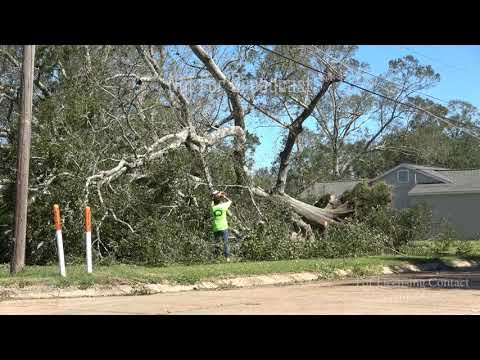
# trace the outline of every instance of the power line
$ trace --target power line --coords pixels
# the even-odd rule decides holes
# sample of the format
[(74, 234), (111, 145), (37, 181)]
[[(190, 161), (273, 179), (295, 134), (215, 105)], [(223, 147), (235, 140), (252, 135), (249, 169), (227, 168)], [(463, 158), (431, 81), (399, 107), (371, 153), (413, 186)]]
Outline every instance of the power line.
[[(356, 71), (359, 71), (373, 77), (389, 83), (400, 89), (402, 88), (402, 86), (390, 80), (384, 78), (380, 76), (369, 72), (360, 68), (356, 69), (343, 63), (338, 63), (338, 64), (343, 66), (344, 68)], [(448, 105), (449, 101), (438, 98), (420, 91), (412, 91), (415, 93), (420, 94), (424, 96), (444, 103)], [(329, 59), (338, 60), (333, 57), (329, 55), (324, 51), (318, 48), (316, 49), (325, 55), (325, 56), (331, 58)], [(309, 50), (309, 48), (306, 49)]]
[[(344, 79), (338, 80), (352, 87), (357, 88), (368, 93), (381, 97), (385, 99), (402, 105), (425, 113), (445, 123), (450, 126), (454, 127), (458, 127), (465, 131), (468, 134), (480, 140), (480, 137), (472, 133), (468, 129), (459, 126), (452, 123), (450, 119), (437, 115), (429, 111), (408, 102), (403, 102), (392, 98), (386, 95), (381, 94), (375, 91), (350, 82)], [(255, 45), (263, 50), (273, 54), (281, 57), (287, 60), (318, 73), (328, 76), (326, 72), (299, 61), (286, 56), (274, 50), (269, 49), (261, 45)]]
[(421, 56), (425, 58), (451, 68), (454, 69), (466, 72), (468, 70), (467, 69), (460, 67), (452, 65), (434, 58), (421, 53), (417, 51), (404, 46), (399, 46), (400, 49), (404, 49), (408, 51)]
[[(355, 71), (357, 70), (362, 72), (379, 79), (392, 84), (396, 87), (402, 90), (402, 86), (390, 80), (384, 78), (380, 76), (373, 74), (361, 69), (356, 69), (343, 63), (338, 63), (346, 68)], [(419, 91), (412, 91), (421, 95), (446, 103), (448, 106), (449, 102), (441, 99)], [(336, 60), (338, 60), (329, 55), (324, 51), (320, 49), (316, 48), (318, 50), (331, 59)], [(460, 128), (464, 130), (468, 130), (464, 127), (461, 127), (457, 125), (451, 124), (450, 123), (451, 126), (455, 126)], [(424, 111), (429, 111), (419, 107), (416, 107), (417, 110)], [(403, 105), (405, 105), (410, 106), (408, 105), (417, 106), (411, 103), (407, 103)], [(480, 130), (478, 127), (474, 126), (477, 130)], [(429, 113), (430, 115), (435, 116), (437, 116), (431, 113)], [(445, 118), (443, 119), (447, 120), (449, 119)], [(308, 47), (307, 50), (309, 50)]]

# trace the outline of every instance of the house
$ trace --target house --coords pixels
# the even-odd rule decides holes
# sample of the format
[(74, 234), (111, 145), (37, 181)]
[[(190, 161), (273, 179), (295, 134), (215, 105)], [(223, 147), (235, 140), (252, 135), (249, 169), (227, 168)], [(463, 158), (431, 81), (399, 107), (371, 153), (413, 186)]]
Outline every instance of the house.
[[(433, 220), (432, 231), (437, 233), (443, 220), (446, 220), (460, 238), (471, 239), (480, 237), (480, 169), (468, 170), (452, 170), (439, 167), (423, 166), (403, 163), (370, 180), (369, 185), (381, 180), (392, 186), (392, 206), (398, 209), (409, 208), (422, 203), (427, 205), (432, 211)], [(305, 198), (315, 195), (319, 197), (330, 191), (337, 193), (352, 189), (359, 181), (347, 181), (349, 182), (326, 183), (316, 183), (306, 190), (299, 196)]]

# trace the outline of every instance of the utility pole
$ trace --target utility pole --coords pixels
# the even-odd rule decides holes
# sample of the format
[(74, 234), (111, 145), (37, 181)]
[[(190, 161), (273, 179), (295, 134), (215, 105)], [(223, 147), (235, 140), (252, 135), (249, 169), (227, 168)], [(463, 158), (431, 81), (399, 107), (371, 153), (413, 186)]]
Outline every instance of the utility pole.
[(17, 155), (16, 205), (15, 212), (14, 248), (11, 260), (10, 272), (13, 275), (22, 270), (25, 264), (26, 231), (27, 219), (28, 186), (30, 154), (31, 132), (32, 107), (35, 45), (24, 45), (23, 56), (23, 86), (21, 116), (19, 122), (19, 135)]

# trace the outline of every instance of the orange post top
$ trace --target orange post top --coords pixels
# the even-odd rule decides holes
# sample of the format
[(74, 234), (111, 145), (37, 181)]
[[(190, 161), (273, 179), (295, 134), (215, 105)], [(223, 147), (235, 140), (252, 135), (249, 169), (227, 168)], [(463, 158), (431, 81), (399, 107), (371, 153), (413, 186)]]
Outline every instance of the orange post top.
[(55, 228), (57, 230), (61, 230), (61, 226), (60, 211), (59, 205), (55, 204), (53, 206), (53, 212)]
[(91, 232), (91, 211), (90, 207), (86, 207), (84, 213), (84, 228), (85, 232)]

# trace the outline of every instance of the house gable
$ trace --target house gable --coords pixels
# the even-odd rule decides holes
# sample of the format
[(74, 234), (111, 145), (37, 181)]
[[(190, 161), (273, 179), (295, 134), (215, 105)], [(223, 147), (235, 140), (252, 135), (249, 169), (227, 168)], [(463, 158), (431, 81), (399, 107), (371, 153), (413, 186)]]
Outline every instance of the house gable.
[[(402, 163), (371, 180), (369, 183), (372, 184), (379, 181), (383, 181), (394, 186), (403, 186), (419, 184), (453, 183), (448, 178), (434, 171), (438, 168), (433, 168)], [(405, 182), (405, 174), (408, 170), (408, 181)]]
[(449, 179), (441, 175), (436, 174), (435, 171), (440, 168), (436, 168), (402, 163), (377, 177), (369, 182), (372, 184), (379, 181), (383, 181), (392, 187), (392, 204), (394, 208), (401, 209), (410, 207), (409, 192), (411, 190), (419, 184), (441, 184), (452, 183)]

